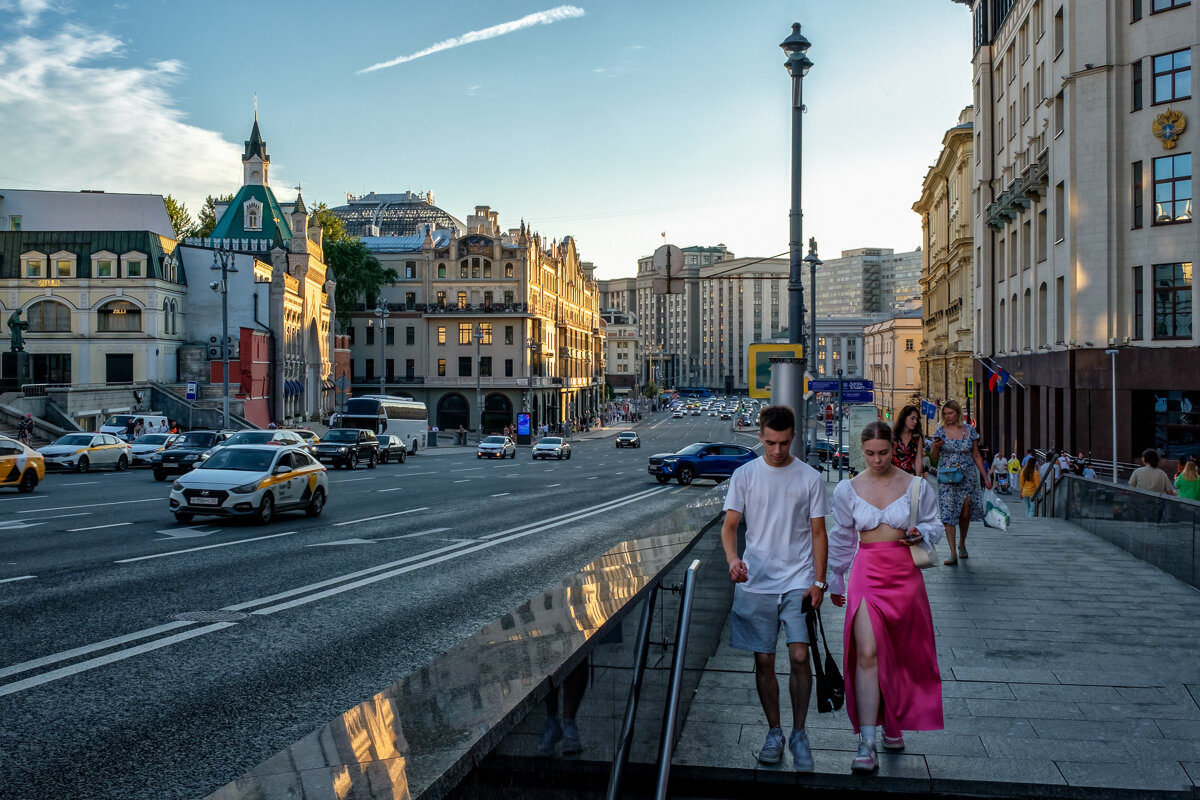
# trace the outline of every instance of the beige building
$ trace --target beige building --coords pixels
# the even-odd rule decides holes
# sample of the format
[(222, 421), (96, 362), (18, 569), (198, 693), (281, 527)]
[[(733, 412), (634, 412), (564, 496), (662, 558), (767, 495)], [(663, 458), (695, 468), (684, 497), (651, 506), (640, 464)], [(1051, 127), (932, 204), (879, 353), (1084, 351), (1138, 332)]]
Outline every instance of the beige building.
[(396, 269), (400, 280), (381, 291), (389, 310), (380, 335), (374, 297), (358, 306), (350, 330), (354, 393), (378, 393), (381, 375), (388, 394), (411, 397), (427, 403), (431, 423), (442, 429), (475, 428), (480, 418), (487, 432), (517, 423), (516, 414), (527, 408), (534, 426), (588, 418), (598, 412), (602, 398), (606, 356), (598, 290), (591, 264), (581, 261), (572, 237), (550, 242), (524, 225), (502, 231), (497, 211), (481, 205), (463, 223), (435, 206), (428, 195), (370, 195), (333, 210), (351, 228), (365, 224), (363, 242), (382, 264)]
[(602, 314), (605, 331), (605, 348), (606, 352), (605, 381), (612, 389), (616, 396), (636, 396), (641, 384), (640, 377), (642, 356), (635, 317), (631, 313), (613, 310), (604, 310)]
[[(1074, 3), (1057, 0), (964, 0), (974, 13), (974, 186), (972, 203), (975, 273), (974, 302), (976, 349), (1013, 377), (1009, 391), (983, 394), (980, 418), (985, 443), (995, 448), (1058, 447), (1108, 460), (1113, 428), (1118, 432), (1117, 458), (1125, 462), (1150, 445), (1170, 458), (1200, 452), (1200, 419), (1186, 412), (1200, 403), (1200, 385), (1184, 377), (1200, 373), (1200, 340), (1192, 322), (1195, 294), (1192, 268), (1198, 240), (1192, 222), (1192, 168), (1199, 110), (1190, 75), (1200, 28), (1198, 5), (1180, 0)], [(1114, 366), (1117, 418), (1110, 411)]]
[(928, 171), (923, 182), (921, 196), (912, 209), (921, 217), (923, 262), (920, 281), (924, 330), (920, 362), (920, 384), (928, 399), (938, 404), (947, 399), (963, 397), (966, 379), (973, 374), (974, 337), (972, 328), (973, 262), (971, 198), (973, 187), (973, 127), (974, 109), (967, 107), (960, 116), (957, 125), (946, 132), (937, 161)]
[(919, 313), (909, 316), (896, 317), (869, 325), (863, 329), (865, 360), (864, 377), (874, 382), (875, 405), (881, 410), (884, 420), (892, 421), (899, 410), (908, 404), (917, 404), (921, 391), (919, 355), (922, 348), (923, 324)]

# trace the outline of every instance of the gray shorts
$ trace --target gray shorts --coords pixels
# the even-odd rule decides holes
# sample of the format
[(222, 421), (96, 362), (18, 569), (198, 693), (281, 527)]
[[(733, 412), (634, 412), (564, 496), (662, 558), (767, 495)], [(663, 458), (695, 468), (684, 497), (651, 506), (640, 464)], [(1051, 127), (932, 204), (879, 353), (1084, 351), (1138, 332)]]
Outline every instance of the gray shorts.
[(785, 641), (789, 644), (795, 642), (809, 644), (802, 604), (808, 589), (795, 589), (782, 594), (770, 593), (756, 593), (743, 590), (740, 585), (736, 585), (730, 620), (730, 645), (735, 648), (761, 653), (776, 653), (780, 624), (785, 628)]

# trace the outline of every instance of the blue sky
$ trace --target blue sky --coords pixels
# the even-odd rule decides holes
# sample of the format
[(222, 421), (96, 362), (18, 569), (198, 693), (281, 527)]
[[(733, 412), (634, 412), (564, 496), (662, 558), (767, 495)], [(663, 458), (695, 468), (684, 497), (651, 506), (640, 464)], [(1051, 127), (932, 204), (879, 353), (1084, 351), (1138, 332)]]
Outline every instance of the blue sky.
[[(272, 158), (272, 186), (285, 202), (301, 182), (306, 201), (341, 205), (347, 193), (433, 190), (437, 205), (463, 219), (478, 204), (499, 210), (502, 227), (515, 227), (523, 217), (547, 238), (575, 237), (583, 259), (595, 262), (601, 278), (635, 274), (636, 260), (667, 240), (682, 246), (723, 242), (739, 255), (771, 256), (787, 250), (790, 156), (789, 81), (778, 44), (800, 20), (815, 64), (805, 83), (804, 237), (816, 236), (823, 258), (860, 245), (914, 249), (920, 242), (919, 220), (910, 208), (944, 135), (970, 100), (970, 14), (965, 6), (945, 0), (826, 0), (822, 2), (671, 0), (432, 2), (183, 2), (179, 0), (0, 0), (0, 187), (173, 193), (195, 211), (206, 193), (231, 192), (240, 184), (240, 153), (252, 121), (252, 98), (257, 92), (260, 124)], [(548, 24), (533, 24), (371, 72), (359, 71), (458, 37), (556, 9)]]

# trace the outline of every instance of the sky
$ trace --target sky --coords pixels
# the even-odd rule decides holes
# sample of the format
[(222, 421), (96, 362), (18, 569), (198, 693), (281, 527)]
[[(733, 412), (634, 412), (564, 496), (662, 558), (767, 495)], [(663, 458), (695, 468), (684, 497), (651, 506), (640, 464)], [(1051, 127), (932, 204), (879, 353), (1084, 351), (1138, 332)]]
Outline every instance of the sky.
[(920, 243), (920, 219), (911, 209), (946, 132), (971, 100), (971, 12), (952, 0), (578, 0), (556, 5), (554, 0), (345, 0), (335, 3), (222, 0), (0, 0), (0, 188), (171, 193), (196, 213), (206, 194), (231, 193), (241, 184), (241, 156), (256, 107), (271, 161), (270, 182), (281, 202), (291, 202), (300, 184), (307, 204), (344, 205), (346, 193), (432, 191), (436, 205), (463, 220), (480, 204), (499, 212), (502, 229), (525, 222), (549, 240), (573, 236), (583, 260), (594, 262), (601, 279), (635, 275), (636, 261), (667, 241), (680, 246), (725, 244), (738, 256), (773, 256), (787, 252), (791, 170), (791, 84), (779, 44), (800, 21), (814, 66), (804, 81), (803, 241), (815, 236), (823, 259), (860, 246), (914, 250)]

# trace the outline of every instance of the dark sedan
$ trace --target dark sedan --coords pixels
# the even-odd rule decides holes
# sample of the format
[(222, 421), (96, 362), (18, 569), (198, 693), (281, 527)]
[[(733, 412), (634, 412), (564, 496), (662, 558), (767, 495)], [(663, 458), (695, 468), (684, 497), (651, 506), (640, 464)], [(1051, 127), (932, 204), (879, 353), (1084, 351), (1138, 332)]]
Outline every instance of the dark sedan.
[(628, 447), (639, 448), (641, 444), (640, 439), (637, 433), (633, 431), (623, 431), (616, 438), (616, 448)]
[(675, 453), (657, 454), (649, 458), (648, 473), (654, 476), (659, 483), (666, 483), (674, 477), (680, 485), (688, 485), (697, 477), (711, 478), (719, 482), (729, 477), (735, 469), (758, 457), (757, 453), (740, 445), (725, 443), (693, 443)]
[(402, 437), (394, 435), (384, 434), (379, 434), (377, 437), (379, 444), (379, 462), (385, 464), (393, 460), (403, 464), (407, 457), (408, 451), (407, 446)]

